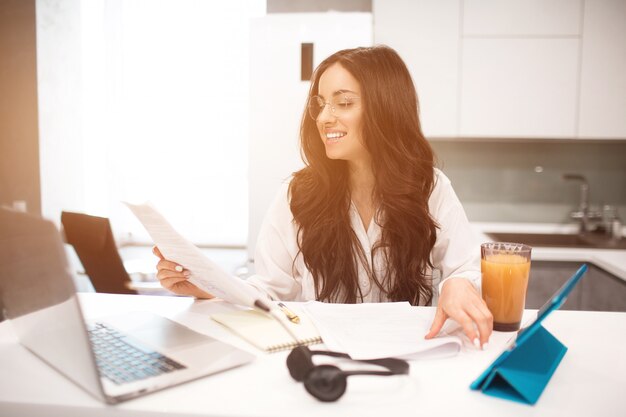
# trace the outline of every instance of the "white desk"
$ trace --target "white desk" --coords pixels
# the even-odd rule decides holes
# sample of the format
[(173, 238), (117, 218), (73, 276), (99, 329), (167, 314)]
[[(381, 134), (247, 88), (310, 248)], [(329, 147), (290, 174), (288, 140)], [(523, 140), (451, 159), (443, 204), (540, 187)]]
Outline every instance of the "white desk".
[[(104, 405), (49, 367), (18, 344), (9, 324), (5, 322), (0, 324), (0, 416), (161, 416), (165, 414), (180, 416), (316, 416), (372, 416), (383, 417), (405, 415), (436, 416), (609, 416), (626, 416), (626, 313), (607, 313), (558, 311), (546, 320), (545, 327), (570, 348), (537, 404), (532, 406), (502, 400), (471, 391), (468, 386), (499, 352), (509, 335), (504, 333), (494, 333), (490, 350), (480, 351), (468, 348), (452, 358), (411, 362), (411, 375), (388, 377), (350, 377), (346, 394), (337, 403), (322, 403), (309, 396), (302, 385), (294, 382), (289, 375), (285, 365), (286, 352), (262, 354), (251, 364), (115, 406)], [(208, 318), (208, 314), (232, 308), (219, 301), (198, 301), (182, 297), (133, 296), (96, 294), (81, 294), (87, 315), (93, 317), (133, 310), (149, 310), (178, 321), (194, 329), (258, 353), (254, 348), (232, 335)], [(425, 314), (432, 314), (432, 308), (421, 308)]]

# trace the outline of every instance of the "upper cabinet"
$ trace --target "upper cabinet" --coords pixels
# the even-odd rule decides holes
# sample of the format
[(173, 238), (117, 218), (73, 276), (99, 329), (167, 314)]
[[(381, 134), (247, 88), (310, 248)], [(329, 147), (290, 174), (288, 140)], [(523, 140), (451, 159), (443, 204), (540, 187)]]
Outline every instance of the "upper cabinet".
[(585, 0), (582, 46), (582, 58), (580, 92), (580, 113), (578, 123), (578, 136), (584, 138), (626, 139), (626, 1), (622, 0)]
[(479, 39), (470, 38), (463, 41), (460, 104), (460, 135), (472, 137), (575, 137), (576, 125), (579, 43), (578, 39), (560, 38), (541, 39), (529, 38), (501, 38)]
[(463, 35), (461, 59), (460, 120), (459, 132), (460, 136), (501, 137), (575, 137), (576, 125), (581, 9), (581, 1), (563, 0), (464, 0), (462, 17)]
[(374, 43), (385, 43), (397, 49), (407, 63), (415, 81), (420, 99), (423, 125), (426, 137), (575, 138), (626, 138), (626, 4), (625, 0), (456, 0), (430, 1), (374, 0)]
[(580, 36), (581, 8), (582, 0), (465, 0), (463, 4), (463, 37), (487, 37), (491, 36), (504, 37), (520, 36), (527, 37), (576, 36)]

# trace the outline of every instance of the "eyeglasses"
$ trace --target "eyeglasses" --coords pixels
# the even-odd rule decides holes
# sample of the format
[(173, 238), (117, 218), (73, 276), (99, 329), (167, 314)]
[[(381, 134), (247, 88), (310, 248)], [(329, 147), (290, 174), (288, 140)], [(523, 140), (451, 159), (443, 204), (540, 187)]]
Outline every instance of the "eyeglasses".
[(340, 118), (347, 115), (352, 111), (359, 108), (360, 102), (360, 97), (347, 95), (348, 94), (341, 94), (333, 97), (330, 101), (326, 101), (321, 97), (316, 95), (309, 99), (308, 108), (308, 112), (311, 118), (316, 121), (327, 105), (329, 105), (331, 114), (336, 118)]

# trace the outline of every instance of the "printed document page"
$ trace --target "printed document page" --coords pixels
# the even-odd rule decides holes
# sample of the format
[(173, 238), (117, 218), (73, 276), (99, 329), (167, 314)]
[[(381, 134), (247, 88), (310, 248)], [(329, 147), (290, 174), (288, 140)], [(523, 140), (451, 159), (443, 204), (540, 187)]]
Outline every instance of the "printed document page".
[(203, 290), (209, 293), (232, 303), (248, 306), (253, 306), (256, 299), (267, 300), (267, 298), (240, 279), (228, 274), (208, 258), (194, 245), (177, 232), (161, 214), (149, 204), (136, 204), (125, 203), (140, 221), (146, 229), (165, 258), (183, 266), (191, 272), (189, 281)]
[(429, 340), (423, 339), (429, 329), (434, 315), (420, 315), (417, 308), (413, 307), (407, 302), (384, 303), (335, 304), (311, 301), (306, 303), (303, 307), (318, 328), (324, 342), (329, 349), (346, 353), (355, 359), (367, 359), (387, 357), (396, 357), (410, 359), (429, 357), (443, 357), (458, 354), (463, 342), (460, 337), (445, 334)]

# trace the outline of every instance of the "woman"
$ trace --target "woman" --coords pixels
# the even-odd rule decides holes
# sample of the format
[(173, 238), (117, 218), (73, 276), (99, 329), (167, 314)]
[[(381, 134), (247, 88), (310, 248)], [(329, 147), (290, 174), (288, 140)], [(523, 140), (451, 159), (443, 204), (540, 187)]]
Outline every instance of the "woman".
[[(284, 187), (271, 207), (259, 234), (255, 262), (256, 274), (246, 282), (273, 298), (284, 300), (316, 300), (347, 303), (393, 301), (408, 301), (415, 305), (429, 305), (433, 298), (432, 269), (440, 270), (441, 278), (436, 316), (426, 338), (435, 337), (448, 317), (456, 320), (477, 347), (486, 345), (492, 330), (492, 316), (479, 294), (480, 262), (478, 246), (473, 243), (469, 225), (461, 205), (445, 175), (435, 168), (433, 153), (421, 130), (416, 92), (406, 65), (395, 51), (384, 46), (339, 51), (322, 62), (315, 72), (301, 126), (301, 147), (306, 167), (295, 173), (289, 185)], [(155, 247), (155, 254), (161, 257), (157, 275), (163, 286), (177, 293), (204, 298), (212, 297), (187, 281), (188, 270), (163, 258)]]

